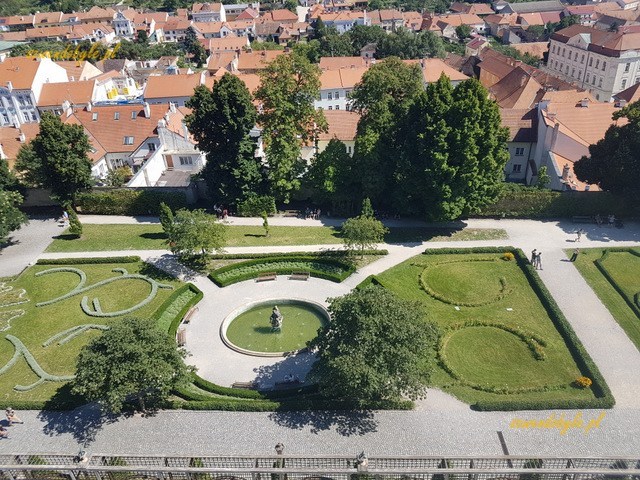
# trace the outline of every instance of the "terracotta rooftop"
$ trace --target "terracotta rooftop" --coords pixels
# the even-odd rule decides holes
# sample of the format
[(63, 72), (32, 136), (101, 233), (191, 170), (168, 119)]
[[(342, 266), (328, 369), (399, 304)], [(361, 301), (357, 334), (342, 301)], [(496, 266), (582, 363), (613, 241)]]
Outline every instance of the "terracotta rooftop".
[(220, 12), (222, 4), (220, 3), (210, 3), (194, 3), (191, 10), (193, 12)]
[(536, 142), (537, 138), (537, 111), (535, 108), (513, 109), (506, 109), (500, 108), (501, 122), (503, 127), (508, 127), (510, 132), (509, 142)]
[(589, 41), (588, 50), (604, 54), (610, 56), (619, 56), (623, 51), (640, 49), (640, 31), (632, 27), (626, 28), (621, 28), (617, 31), (609, 31), (601, 30), (591, 27), (576, 24), (554, 33), (551, 38), (562, 43), (566, 43), (575, 36), (580, 35)]
[(323, 112), (328, 124), (328, 132), (319, 134), (318, 139), (327, 141), (335, 138), (342, 141), (352, 141), (356, 138), (357, 125), (360, 118), (360, 115), (354, 112), (343, 110), (325, 110)]
[(627, 102), (627, 103), (631, 103), (640, 100), (640, 83), (637, 83), (626, 89), (614, 95), (615, 100), (623, 100)]
[(358, 68), (348, 68), (332, 70), (326, 70), (322, 71), (320, 79), (321, 85), (321, 89), (348, 88), (352, 88), (361, 81), (362, 77), (369, 67), (360, 67)]
[(220, 52), (215, 52), (210, 55), (207, 67), (208, 71), (216, 71), (222, 68), (229, 68), (236, 57), (236, 51), (218, 51)]
[(196, 74), (190, 74), (150, 76), (148, 77), (144, 92), (144, 99), (150, 99), (168, 97), (189, 97), (193, 94), (194, 88), (200, 84), (201, 77), (200, 72)]
[(321, 70), (334, 70), (344, 68), (358, 68), (370, 65), (369, 64), (369, 61), (359, 56), (355, 57), (321, 57), (320, 59), (319, 66)]
[(34, 81), (37, 71), (41, 64), (39, 58), (17, 57), (6, 57), (0, 64), (0, 86), (5, 87), (10, 80), (14, 89), (30, 89)]
[(236, 17), (236, 20), (246, 20), (255, 19), (259, 17), (259, 13), (255, 10), (249, 7), (248, 7)]
[(517, 67), (495, 84), (489, 88), (490, 95), (498, 104), (501, 108), (510, 109), (524, 109), (532, 107), (538, 92), (542, 87), (532, 76), (520, 67)]
[(447, 64), (443, 60), (436, 58), (426, 58), (420, 61), (424, 80), (427, 83), (433, 83), (437, 81), (443, 73), (453, 82), (467, 80), (469, 77), (459, 71), (456, 70)]
[(269, 21), (280, 22), (298, 22), (298, 15), (286, 9), (278, 9), (265, 12), (260, 17)]
[(527, 53), (535, 57), (542, 59), (544, 55), (549, 49), (549, 42), (533, 42), (529, 43), (522, 43), (509, 45), (522, 54)]
[(239, 71), (248, 70), (260, 70), (266, 68), (266, 66), (278, 56), (283, 54), (286, 52), (279, 50), (272, 50), (268, 51), (264, 51), (244, 52), (240, 54), (237, 67)]
[[(35, 123), (25, 123), (18, 129), (12, 126), (8, 126), (0, 127), (0, 144), (2, 147), (4, 153), (8, 160), (9, 168), (13, 168), (13, 165), (17, 156), (18, 152), (23, 145), (33, 139), (39, 132), (39, 124)], [(25, 134), (25, 143), (20, 142), (20, 133)]]
[(472, 4), (459, 2), (455, 2), (451, 4), (449, 9), (453, 12), (460, 13), (469, 13), (477, 15), (489, 15), (494, 13), (494, 12), (490, 5), (486, 3), (476, 3)]
[[(166, 104), (150, 105), (150, 118), (145, 117), (143, 105), (98, 106), (93, 106), (90, 111), (85, 108), (77, 110), (69, 117), (65, 119), (65, 123), (79, 123), (90, 133), (98, 144), (95, 148), (101, 147), (106, 153), (133, 152), (147, 138), (155, 134), (158, 122), (169, 109)], [(127, 146), (124, 139), (128, 136), (133, 137), (133, 144)], [(132, 113), (135, 113), (135, 118), (132, 118)]]
[(451, 25), (455, 27), (462, 25), (473, 25), (484, 24), (484, 20), (478, 16), (474, 14), (449, 14), (447, 15), (438, 15), (434, 17), (437, 22), (442, 22)]
[(75, 82), (76, 81), (86, 80), (97, 76), (101, 73), (98, 70), (98, 75), (94, 75), (93, 77), (87, 77), (85, 70), (90, 63), (86, 61), (56, 61), (55, 63), (63, 68), (67, 71), (67, 75), (69, 79), (73, 78)]
[(89, 80), (85, 81), (81, 81), (58, 83), (47, 83), (43, 84), (40, 96), (38, 102), (38, 107), (42, 107), (61, 106), (64, 101), (68, 101), (72, 104), (79, 105), (85, 105), (92, 101), (95, 84), (95, 80)]

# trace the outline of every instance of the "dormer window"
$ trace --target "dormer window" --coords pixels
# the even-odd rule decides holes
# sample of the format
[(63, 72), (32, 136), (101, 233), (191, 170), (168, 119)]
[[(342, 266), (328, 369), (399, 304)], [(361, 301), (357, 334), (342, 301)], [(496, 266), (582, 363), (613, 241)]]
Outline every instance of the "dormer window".
[(119, 112), (114, 112), (114, 120), (118, 120), (120, 119), (120, 115)]
[(92, 114), (92, 121), (97, 121), (98, 119), (98, 114), (99, 113), (95, 112), (93, 113)]
[(137, 113), (136, 111), (132, 111), (131, 114), (131, 119), (134, 119), (134, 121), (137, 117)]
[(133, 145), (134, 139), (134, 137), (132, 136), (125, 136), (124, 139), (123, 144), (126, 145)]

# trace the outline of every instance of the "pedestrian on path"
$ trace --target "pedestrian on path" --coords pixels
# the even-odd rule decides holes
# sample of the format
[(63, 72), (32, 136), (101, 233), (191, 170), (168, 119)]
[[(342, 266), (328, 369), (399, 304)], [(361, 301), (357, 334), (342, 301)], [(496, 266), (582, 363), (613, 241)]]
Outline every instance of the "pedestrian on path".
[(5, 414), (8, 421), (10, 427), (13, 423), (20, 423), (20, 424), (24, 423), (22, 420), (15, 415), (15, 411), (10, 407), (5, 410)]
[(4, 426), (0, 426), (0, 438), (4, 438), (4, 439), (8, 438), (8, 431)]
[(583, 234), (584, 233), (585, 233), (583, 229), (578, 229), (576, 232), (576, 242), (580, 242), (581, 238)]
[(579, 248), (576, 248), (573, 253), (570, 259), (570, 262), (575, 262), (579, 254), (580, 253)]
[(534, 267), (534, 269), (536, 264), (537, 258), (537, 249), (533, 249), (531, 256), (531, 263)]
[(537, 252), (536, 259), (534, 266), (537, 270), (542, 270), (542, 266), (541, 259), (542, 252)]

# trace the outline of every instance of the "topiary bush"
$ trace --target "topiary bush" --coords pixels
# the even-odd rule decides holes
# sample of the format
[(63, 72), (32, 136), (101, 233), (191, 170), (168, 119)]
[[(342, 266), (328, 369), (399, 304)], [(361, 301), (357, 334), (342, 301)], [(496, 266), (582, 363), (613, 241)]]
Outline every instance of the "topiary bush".
[(158, 215), (160, 211), (160, 206), (163, 202), (174, 211), (187, 206), (187, 198), (184, 192), (149, 189), (140, 190), (128, 189), (116, 189), (112, 190), (86, 192), (79, 194), (76, 200), (76, 205), (85, 214), (114, 215)]

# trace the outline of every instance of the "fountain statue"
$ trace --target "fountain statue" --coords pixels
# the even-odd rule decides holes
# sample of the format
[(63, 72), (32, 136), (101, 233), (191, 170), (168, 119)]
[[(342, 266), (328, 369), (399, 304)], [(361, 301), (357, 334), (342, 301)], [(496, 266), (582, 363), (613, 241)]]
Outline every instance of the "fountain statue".
[(279, 310), (277, 306), (274, 306), (272, 313), (270, 317), (271, 331), (274, 332), (280, 332), (282, 327), (283, 320), (283, 316)]

